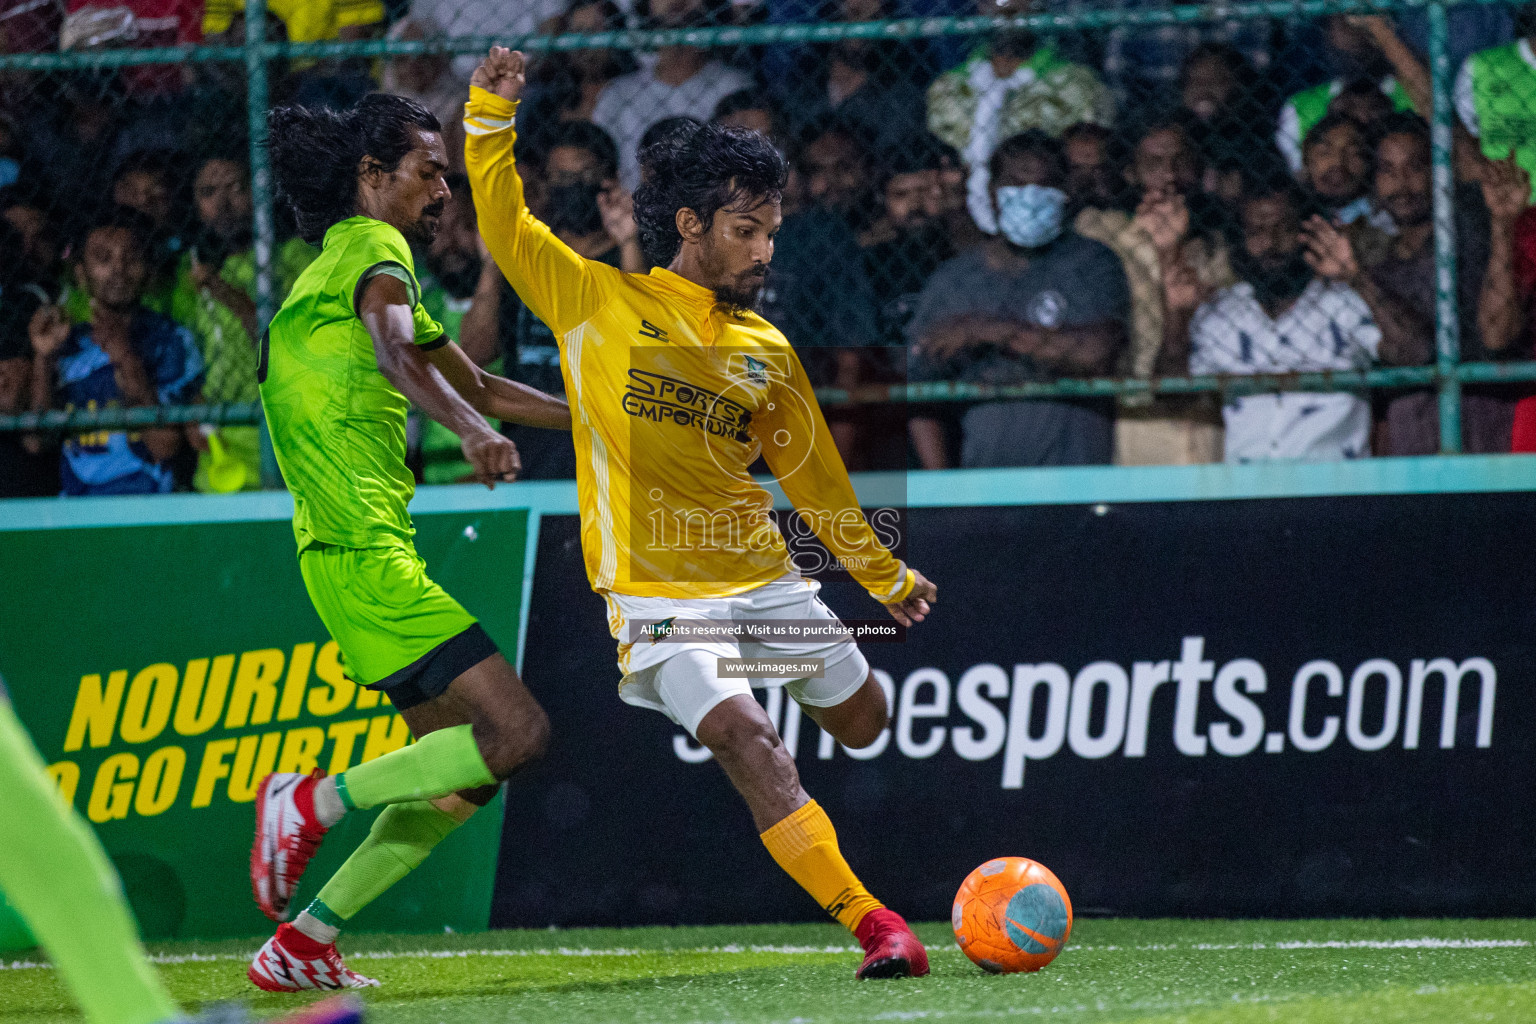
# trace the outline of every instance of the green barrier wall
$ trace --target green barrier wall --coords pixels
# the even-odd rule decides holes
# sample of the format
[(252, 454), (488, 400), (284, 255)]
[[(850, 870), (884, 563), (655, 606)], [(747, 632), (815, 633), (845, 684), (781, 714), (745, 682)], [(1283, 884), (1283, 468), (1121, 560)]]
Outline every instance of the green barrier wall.
[[(251, 899), (248, 870), (255, 784), (270, 770), (341, 769), (398, 748), (409, 738), (403, 721), (379, 695), (346, 679), (337, 651), (307, 600), (297, 568), (291, 526), (283, 517), (218, 523), (193, 522), (113, 528), (1, 530), (0, 668), (15, 705), (68, 799), (92, 824), (116, 864), (146, 938), (207, 938), (256, 935), (272, 927)], [(527, 510), (505, 509), (419, 515), (417, 543), (432, 575), (475, 614), (510, 657), (517, 651), (529, 523)], [(487, 923), (501, 824), (500, 801), (477, 816), (433, 854), (432, 870), (413, 874), (359, 917), (356, 927), (401, 930), (484, 929)], [(373, 814), (351, 816), (328, 838), (299, 896), (304, 902), (366, 833)], [(0, 904), (0, 950), (31, 945), (15, 916)]]

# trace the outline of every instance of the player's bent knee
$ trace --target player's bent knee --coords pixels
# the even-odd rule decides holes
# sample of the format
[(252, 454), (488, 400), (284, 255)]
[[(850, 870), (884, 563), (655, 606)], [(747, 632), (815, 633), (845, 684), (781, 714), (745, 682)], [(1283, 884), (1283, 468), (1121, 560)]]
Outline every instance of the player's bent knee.
[(838, 731), (836, 737), (840, 743), (851, 749), (860, 749), (876, 743), (888, 723), (888, 716), (882, 708), (877, 714), (862, 714)]
[(860, 749), (876, 743), (890, 722), (890, 715), (883, 690), (872, 676), (867, 677), (863, 686), (844, 702), (829, 708), (815, 709), (811, 716), (841, 744), (852, 749)]
[(537, 704), (533, 704), (513, 722), (489, 719), (476, 724), (475, 735), (481, 755), (493, 776), (499, 780), (505, 780), (525, 764), (540, 757), (547, 749), (550, 736), (550, 724), (547, 714)]
[(699, 742), (706, 746), (720, 759), (749, 760), (771, 755), (783, 745), (777, 732), (768, 719), (734, 715), (721, 721), (710, 721), (706, 715), (706, 722), (700, 724), (698, 735)]

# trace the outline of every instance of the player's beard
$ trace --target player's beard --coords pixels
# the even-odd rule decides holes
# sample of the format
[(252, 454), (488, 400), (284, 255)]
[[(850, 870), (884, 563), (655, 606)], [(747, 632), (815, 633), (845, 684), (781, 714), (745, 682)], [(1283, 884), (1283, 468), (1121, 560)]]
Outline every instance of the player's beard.
[(409, 231), (403, 232), (410, 243), (424, 249), (431, 246), (437, 235), (441, 217), (447, 205), (443, 199), (424, 207), (415, 223), (411, 225)]
[(717, 285), (714, 289), (716, 304), (732, 316), (739, 317), (748, 312), (756, 311), (764, 293), (768, 271), (768, 267), (762, 267), (760, 271), (756, 270), (740, 275), (727, 284)]

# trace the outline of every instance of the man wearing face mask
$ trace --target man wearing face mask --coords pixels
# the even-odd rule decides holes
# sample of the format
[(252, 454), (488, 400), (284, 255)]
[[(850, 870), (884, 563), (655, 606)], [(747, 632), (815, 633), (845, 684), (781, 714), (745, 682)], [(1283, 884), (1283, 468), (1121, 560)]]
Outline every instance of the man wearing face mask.
[[(1239, 206), (1241, 238), (1230, 254), (1239, 283), (1223, 290), (1198, 308), (1188, 329), (1191, 374), (1249, 374), (1364, 369), (1376, 362), (1411, 365), (1428, 357), (1424, 349), (1380, 328), (1365, 300), (1346, 283), (1315, 275), (1301, 238), (1302, 225), (1317, 209), (1288, 175), (1252, 182)], [(1284, 392), (1233, 397), (1223, 408), (1227, 463), (1288, 459), (1322, 461), (1370, 456), (1370, 405), (1363, 397), (1346, 392), (1318, 393)]]
[[(919, 299), (908, 333), (912, 346), (911, 379), (998, 385), (1110, 375), (1124, 347), (1130, 300), (1124, 269), (1113, 251), (1066, 228), (1065, 167), (1059, 144), (1041, 132), (1030, 131), (1003, 141), (991, 159), (991, 195), (1000, 235), (948, 261), (933, 274)], [(978, 403), (961, 418), (960, 464), (969, 467), (1105, 464), (1113, 454), (1113, 403), (1106, 401), (1029, 400)], [(945, 468), (952, 463), (944, 423), (924, 416), (911, 421), (912, 438), (924, 468)]]
[(627, 272), (642, 272), (647, 269), (633, 219), (630, 197), (617, 183), (620, 157), (614, 141), (603, 129), (586, 122), (568, 122), (553, 134), (544, 166), (545, 193), (542, 214), (557, 236), (583, 257), (607, 262)]
[[(996, 33), (962, 65), (938, 77), (928, 90), (928, 128), (939, 138), (958, 149), (968, 166), (967, 201), (972, 216), (985, 233), (995, 232), (996, 226), (987, 179), (990, 158), (999, 141), (1032, 128), (1054, 137), (1078, 121), (1112, 126), (1115, 114), (1113, 96), (1091, 68), (1065, 60), (1050, 40), (1042, 40), (1030, 31), (1007, 31)], [(977, 15), (988, 17), (1030, 14), (1034, 0), (977, 0)]]

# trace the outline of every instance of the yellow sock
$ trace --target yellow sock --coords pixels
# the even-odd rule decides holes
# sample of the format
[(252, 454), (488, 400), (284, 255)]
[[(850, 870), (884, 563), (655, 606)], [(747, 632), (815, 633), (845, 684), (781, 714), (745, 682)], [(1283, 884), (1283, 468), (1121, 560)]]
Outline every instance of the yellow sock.
[(869, 912), (882, 908), (883, 904), (873, 898), (852, 871), (839, 851), (835, 830), (827, 815), (813, 799), (761, 834), (761, 839), (777, 863), (842, 925), (852, 932)]

